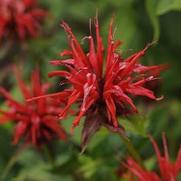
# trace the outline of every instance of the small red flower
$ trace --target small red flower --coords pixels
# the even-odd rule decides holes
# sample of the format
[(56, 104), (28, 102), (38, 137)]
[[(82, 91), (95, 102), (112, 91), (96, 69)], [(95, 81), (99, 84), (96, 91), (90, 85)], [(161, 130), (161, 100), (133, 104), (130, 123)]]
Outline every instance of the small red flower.
[[(27, 142), (37, 146), (48, 142), (55, 138), (59, 138), (64, 140), (66, 138), (66, 134), (62, 127), (59, 124), (58, 120), (58, 115), (61, 110), (61, 108), (57, 106), (62, 104), (64, 100), (50, 100), (49, 98), (41, 99), (27, 103), (26, 99), (45, 94), (46, 90), (49, 88), (49, 84), (41, 84), (40, 81), (38, 70), (35, 70), (32, 74), (32, 87), (30, 90), (19, 77), (18, 73), (16, 69), (16, 75), (19, 86), (21, 91), (24, 98), (24, 102), (20, 103), (19, 101), (14, 100), (8, 92), (4, 88), (0, 87), (0, 94), (6, 98), (7, 102), (8, 110), (4, 111), (0, 109), (0, 113), (3, 115), (0, 118), (0, 123), (3, 124), (10, 120), (14, 121), (16, 124), (14, 138), (13, 143), (16, 144), (19, 142), (20, 138), (23, 138)], [(66, 98), (66, 93), (62, 93)]]
[(0, 3), (0, 39), (5, 38), (12, 35), (21, 39), (25, 39), (28, 35), (29, 36), (33, 37), (37, 35), (40, 26), (40, 22), (42, 21), (46, 14), (45, 10), (41, 9), (37, 6), (37, 0), (1, 0)]
[(157, 157), (160, 173), (159, 177), (158, 174), (155, 172), (148, 171), (140, 167), (138, 163), (132, 159), (128, 159), (127, 164), (127, 166), (132, 173), (140, 180), (138, 181), (177, 181), (177, 177), (181, 171), (181, 147), (180, 149), (175, 163), (172, 163), (169, 158), (168, 150), (165, 135), (163, 135), (163, 141), (164, 151), (164, 155), (161, 155), (160, 151), (158, 147), (158, 146), (153, 138), (150, 138), (154, 148)]
[(83, 38), (89, 42), (89, 50), (86, 54), (81, 47), (77, 39), (68, 25), (62, 21), (61, 25), (67, 33), (68, 43), (69, 41), (70, 50), (64, 50), (59, 56), (67, 56), (68, 58), (61, 60), (57, 60), (51, 61), (51, 64), (57, 66), (65, 66), (66, 70), (53, 71), (49, 75), (50, 77), (55, 76), (60, 76), (65, 78), (68, 84), (70, 84), (68, 102), (64, 110), (60, 114), (60, 118), (64, 117), (72, 104), (77, 102), (80, 106), (80, 110), (77, 116), (73, 122), (73, 127), (76, 127), (79, 123), (82, 116), (86, 116), (82, 137), (82, 142), (84, 146), (87, 142), (91, 135), (92, 135), (103, 125), (115, 132), (122, 132), (119, 126), (117, 117), (137, 112), (137, 108), (134, 104), (132, 99), (137, 96), (145, 96), (153, 100), (157, 100), (153, 92), (144, 86), (147, 82), (156, 80), (159, 75), (161, 70), (165, 68), (165, 66), (144, 66), (139, 63), (140, 58), (144, 55), (146, 51), (152, 44), (149, 44), (142, 50), (132, 55), (125, 59), (122, 56), (117, 50), (121, 42), (118, 40), (114, 42), (113, 35), (113, 21), (110, 23), (107, 47), (105, 51), (100, 33), (98, 20), (96, 17), (95, 22), (95, 28), (96, 34), (94, 39), (92, 35)]

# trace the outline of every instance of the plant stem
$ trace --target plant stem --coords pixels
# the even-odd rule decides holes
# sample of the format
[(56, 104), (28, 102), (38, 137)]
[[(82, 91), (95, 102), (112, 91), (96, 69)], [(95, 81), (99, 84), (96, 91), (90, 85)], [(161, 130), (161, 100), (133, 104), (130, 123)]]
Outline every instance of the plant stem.
[(19, 156), (22, 152), (23, 151), (25, 150), (27, 146), (25, 145), (24, 145), (20, 147), (10, 159), (7, 164), (0, 178), (3, 180), (5, 179), (12, 168), (15, 164), (18, 159)]
[(140, 165), (144, 168), (144, 166), (141, 158), (140, 155), (137, 151), (132, 143), (128, 138), (123, 136), (123, 135), (120, 134), (120, 136), (125, 145), (126, 145), (127, 149), (132, 157), (136, 160), (134, 161), (137, 161), (139, 164)]

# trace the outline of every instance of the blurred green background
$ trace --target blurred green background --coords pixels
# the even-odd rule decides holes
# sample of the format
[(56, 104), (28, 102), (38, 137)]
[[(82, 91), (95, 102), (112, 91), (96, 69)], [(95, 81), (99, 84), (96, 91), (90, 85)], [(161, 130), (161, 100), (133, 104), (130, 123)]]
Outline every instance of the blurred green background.
[[(30, 80), (30, 75), (35, 66), (39, 65), (42, 76), (42, 81), (48, 81), (53, 83), (55, 89), (60, 89), (58, 85), (58, 79), (48, 79), (47, 73), (55, 68), (48, 64), (50, 60), (59, 58), (58, 53), (68, 47), (65, 34), (59, 25), (61, 20), (65, 20), (72, 28), (73, 31), (80, 41), (85, 36), (89, 35), (89, 19), (95, 17), (97, 11), (98, 12), (100, 27), (104, 42), (106, 43), (108, 31), (108, 27), (111, 17), (115, 16), (115, 32), (116, 38), (120, 39), (123, 43), (120, 52), (126, 56), (142, 48), (148, 43), (157, 40), (157, 44), (148, 50), (148, 52), (142, 60), (144, 63), (150, 65), (164, 63), (169, 64), (169, 69), (162, 74), (162, 79), (159, 84), (157, 94), (165, 96), (164, 100), (157, 102), (150, 102), (143, 100), (138, 103), (140, 111), (140, 115), (126, 120), (120, 118), (120, 123), (124, 126), (135, 146), (145, 161), (146, 166), (150, 169), (154, 168), (156, 158), (150, 142), (146, 135), (148, 132), (153, 135), (161, 146), (161, 136), (162, 132), (166, 133), (169, 144), (169, 149), (171, 158), (175, 159), (181, 140), (181, 38), (181, 0), (95, 0), (40, 0), (41, 6), (51, 12), (42, 27), (42, 34), (35, 39), (31, 39), (19, 46), (15, 46), (9, 49), (4, 45), (0, 45), (0, 83), (8, 89), (13, 95), (19, 99), (19, 92), (13, 75), (11, 72), (11, 65), (15, 63), (23, 67), (23, 77), (27, 84)], [(31, 148), (27, 149), (18, 156), (17, 152), (19, 145), (15, 146), (11, 146), (12, 127), (11, 123), (0, 127), (0, 175), (7, 171), (5, 180), (10, 181), (95, 181), (99, 180), (110, 181), (123, 181), (116, 175), (121, 162), (127, 157), (127, 151), (125, 146), (120, 139), (118, 135), (111, 134), (107, 130), (103, 129), (96, 134), (92, 139), (85, 153), (80, 154), (80, 134), (81, 126), (75, 130), (74, 136), (67, 142), (56, 141), (53, 151), (55, 162), (53, 167), (45, 155)], [(69, 132), (72, 118), (63, 122)], [(0, 105), (3, 106), (3, 101)]]

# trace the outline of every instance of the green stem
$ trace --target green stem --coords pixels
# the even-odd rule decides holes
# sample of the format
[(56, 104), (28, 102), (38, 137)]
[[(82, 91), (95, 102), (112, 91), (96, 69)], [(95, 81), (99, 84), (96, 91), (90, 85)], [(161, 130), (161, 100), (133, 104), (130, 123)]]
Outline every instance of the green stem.
[(128, 138), (121, 135), (120, 136), (121, 138), (125, 145), (126, 145), (127, 149), (132, 157), (135, 159), (135, 162), (136, 160), (139, 164), (140, 165), (144, 168), (144, 166), (141, 158), (139, 153), (137, 151), (132, 143)]
[(1, 179), (4, 180), (7, 176), (10, 171), (17, 161), (19, 157), (20, 154), (25, 150), (26, 146), (24, 145), (18, 149), (8, 162), (1, 176)]

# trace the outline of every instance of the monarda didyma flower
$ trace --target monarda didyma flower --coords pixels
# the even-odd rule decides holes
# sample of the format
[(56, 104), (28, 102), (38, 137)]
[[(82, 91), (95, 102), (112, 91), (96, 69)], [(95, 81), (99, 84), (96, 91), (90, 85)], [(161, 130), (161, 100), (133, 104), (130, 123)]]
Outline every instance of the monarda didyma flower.
[(41, 9), (37, 6), (37, 0), (1, 0), (0, 3), (0, 39), (10, 37), (15, 37), (20, 39), (24, 39), (28, 36), (32, 37), (36, 36), (39, 30), (40, 26), (40, 21), (42, 21), (47, 13), (46, 12), (45, 10)]
[(152, 143), (157, 156), (158, 164), (160, 172), (160, 175), (153, 171), (148, 171), (144, 169), (135, 161), (131, 158), (128, 159), (126, 166), (138, 179), (138, 181), (177, 181), (177, 175), (178, 177), (180, 173), (181, 175), (181, 147), (179, 150), (177, 158), (175, 163), (172, 163), (169, 158), (168, 149), (166, 141), (165, 135), (163, 135), (163, 141), (164, 151), (164, 155), (161, 154), (159, 149), (158, 146), (153, 138), (151, 138)]
[[(16, 69), (16, 75), (19, 86), (21, 91), (24, 98), (24, 102), (19, 102), (12, 98), (11, 96), (4, 88), (0, 87), (0, 94), (6, 98), (7, 102), (8, 110), (4, 111), (0, 109), (0, 113), (2, 114), (0, 118), (0, 124), (3, 124), (10, 120), (16, 123), (14, 134), (14, 139), (12, 143), (17, 144), (21, 138), (27, 143), (30, 143), (36, 146), (41, 146), (41, 144), (45, 144), (49, 142), (53, 139), (59, 138), (63, 140), (66, 138), (66, 134), (63, 128), (59, 124), (58, 115), (62, 108), (57, 106), (63, 103), (64, 100), (52, 100), (48, 98), (44, 99), (41, 99), (27, 103), (26, 99), (45, 94), (47, 89), (49, 88), (49, 84), (41, 84), (40, 82), (39, 73), (37, 69), (32, 74), (32, 88), (27, 87), (21, 79)], [(66, 97), (66, 93), (64, 91), (64, 97)]]
[(118, 116), (128, 115), (137, 112), (137, 109), (132, 99), (137, 96), (145, 96), (156, 101), (157, 99), (154, 92), (145, 87), (145, 84), (151, 81), (157, 80), (161, 70), (165, 68), (165, 66), (144, 66), (140, 63), (140, 59), (151, 45), (150, 43), (142, 50), (124, 59), (117, 49), (121, 43), (120, 40), (114, 41), (113, 36), (113, 20), (110, 24), (108, 38), (107, 47), (105, 50), (100, 33), (98, 20), (96, 17), (95, 22), (95, 29), (96, 33), (95, 38), (91, 35), (83, 38), (89, 42), (89, 50), (86, 54), (81, 47), (77, 39), (68, 25), (64, 22), (60, 23), (68, 35), (67, 36), (70, 48), (69, 50), (65, 50), (59, 55), (62, 57), (67, 56), (62, 60), (55, 60), (51, 61), (51, 65), (59, 66), (63, 66), (67, 69), (49, 72), (49, 77), (58, 76), (65, 77), (65, 81), (70, 87), (65, 91), (69, 90), (68, 102), (66, 106), (59, 116), (62, 118), (66, 115), (72, 104), (77, 103), (80, 108), (74, 121), (72, 128), (76, 127), (79, 123), (81, 118), (85, 115), (85, 121), (82, 136), (82, 143), (85, 147), (90, 137), (103, 125), (112, 131), (122, 133), (123, 131), (119, 125), (118, 120)]

